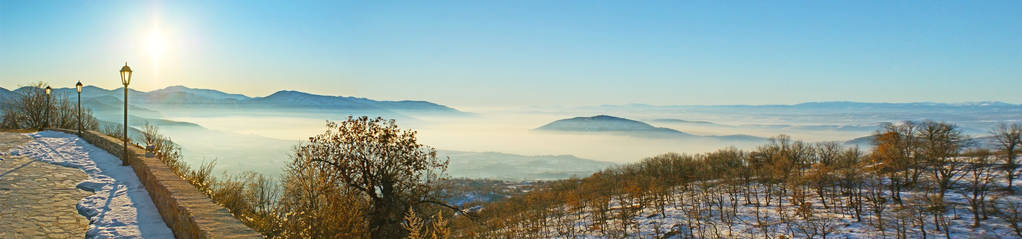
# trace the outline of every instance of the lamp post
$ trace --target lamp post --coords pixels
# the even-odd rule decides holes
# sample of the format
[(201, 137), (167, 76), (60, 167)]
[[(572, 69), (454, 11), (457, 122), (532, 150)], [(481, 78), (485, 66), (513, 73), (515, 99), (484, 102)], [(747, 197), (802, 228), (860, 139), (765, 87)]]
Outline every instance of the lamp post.
[(128, 85), (130, 84), (132, 73), (132, 71), (126, 62), (125, 65), (121, 68), (120, 72), (122, 83), (124, 87), (124, 121), (123, 144), (122, 165), (128, 165), (128, 147), (127, 149), (128, 141)]
[(82, 134), (82, 128), (81, 107), (81, 93), (83, 88), (83, 84), (79, 81), (75, 86), (76, 86), (76, 90), (78, 95), (77, 103), (78, 125), (78, 135), (81, 136)]
[(44, 125), (44, 128), (48, 128), (50, 125), (50, 104), (52, 88), (48, 85), (45, 89), (45, 93), (47, 97), (47, 102), (45, 106), (46, 108), (45, 115), (45, 119), (46, 121)]

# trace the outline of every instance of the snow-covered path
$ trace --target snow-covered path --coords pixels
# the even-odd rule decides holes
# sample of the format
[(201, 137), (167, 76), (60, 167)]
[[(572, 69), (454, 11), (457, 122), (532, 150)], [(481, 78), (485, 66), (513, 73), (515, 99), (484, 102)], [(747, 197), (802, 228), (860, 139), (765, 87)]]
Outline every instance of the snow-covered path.
[(90, 225), (85, 237), (90, 238), (174, 238), (173, 234), (163, 221), (147, 192), (130, 167), (122, 166), (118, 158), (86, 142), (75, 135), (50, 131), (25, 134), (33, 140), (17, 149), (11, 150), (11, 155), (18, 155), (58, 165), (80, 169), (88, 175), (90, 179), (80, 182), (77, 187), (84, 190), (95, 193), (77, 202), (78, 212), (90, 220)]

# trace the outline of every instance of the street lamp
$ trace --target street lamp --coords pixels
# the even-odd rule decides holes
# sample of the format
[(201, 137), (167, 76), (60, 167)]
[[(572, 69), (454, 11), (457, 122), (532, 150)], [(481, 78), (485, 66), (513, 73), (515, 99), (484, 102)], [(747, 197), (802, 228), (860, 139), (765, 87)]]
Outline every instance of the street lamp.
[(48, 85), (45, 89), (45, 93), (47, 97), (46, 110), (45, 115), (46, 121), (44, 125), (44, 128), (48, 128), (50, 125), (50, 103), (52, 88)]
[(126, 62), (125, 65), (120, 69), (121, 80), (124, 87), (124, 121), (123, 144), (122, 165), (128, 165), (128, 147), (127, 149), (128, 141), (128, 85), (130, 84), (132, 73), (132, 71)]
[(76, 86), (76, 90), (78, 95), (77, 109), (78, 117), (78, 135), (81, 136), (82, 134), (82, 128), (81, 107), (81, 93), (83, 88), (83, 84), (79, 81), (75, 86)]

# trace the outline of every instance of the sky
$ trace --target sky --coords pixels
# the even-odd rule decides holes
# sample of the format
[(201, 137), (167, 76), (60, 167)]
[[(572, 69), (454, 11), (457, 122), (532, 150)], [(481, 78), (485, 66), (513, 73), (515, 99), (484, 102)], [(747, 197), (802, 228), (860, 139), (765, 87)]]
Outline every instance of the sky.
[(130, 87), (146, 91), (174, 85), (214, 89), (253, 96), (264, 96), (283, 89), (386, 100), (425, 100), (457, 107), (519, 106), (573, 106), (640, 103), (662, 105), (785, 104), (815, 101), (933, 102), (1000, 101), (1022, 104), (1022, 5), (1022, 1), (492, 1), (43, 1), (0, 1), (0, 86), (8, 89), (40, 81), (69, 88), (77, 81), (105, 88), (120, 88), (119, 69), (126, 61), (136, 72)]

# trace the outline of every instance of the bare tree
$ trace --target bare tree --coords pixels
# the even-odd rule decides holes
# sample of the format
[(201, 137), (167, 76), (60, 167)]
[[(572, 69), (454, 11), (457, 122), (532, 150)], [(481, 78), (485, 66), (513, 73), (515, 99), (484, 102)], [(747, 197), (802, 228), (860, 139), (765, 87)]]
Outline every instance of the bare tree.
[(2, 100), (4, 109), (4, 115), (3, 124), (5, 128), (14, 128), (43, 129), (46, 125), (49, 118), (48, 111), (51, 109), (50, 104), (51, 102), (47, 100), (49, 96), (45, 93), (44, 88), (48, 86), (44, 83), (40, 82), (29, 86), (21, 88), (12, 95)]
[(287, 167), (282, 181), (283, 193), (280, 198), (279, 205), (281, 238), (366, 238), (368, 234), (368, 224), (364, 210), (369, 205), (360, 193), (338, 183), (338, 179), (330, 175), (327, 168), (319, 168), (312, 166), (310, 162), (304, 158), (295, 158)]
[(871, 205), (871, 208), (876, 220), (874, 224), (883, 237), (886, 237), (884, 219), (884, 213), (888, 206), (888, 201), (887, 197), (884, 193), (882, 180), (883, 179), (877, 176), (868, 176), (865, 185), (867, 192), (865, 197)]
[(1014, 231), (1017, 236), (1022, 237), (1022, 202), (1016, 202), (1008, 200), (998, 200), (995, 206), (1001, 216), (1009, 225)]
[(962, 171), (961, 167), (961, 163), (954, 161), (968, 140), (967, 136), (964, 135), (959, 128), (954, 125), (940, 122), (927, 121), (922, 124), (917, 137), (921, 142), (921, 151), (926, 162), (931, 171), (937, 187), (938, 199), (943, 200), (945, 193), (955, 182)]
[(1019, 147), (1022, 147), (1022, 125), (1015, 123), (1009, 125), (1002, 123), (994, 129), (992, 133), (996, 139), (1000, 150), (1002, 150), (1005, 156), (1005, 163), (1003, 167), (1006, 173), (1006, 177), (1008, 189), (1012, 191), (1013, 182), (1015, 175), (1015, 171), (1019, 168), (1019, 164), (1015, 159), (1017, 156)]
[(83, 108), (79, 120), (78, 107), (69, 97), (55, 93), (51, 95), (45, 94), (46, 83), (40, 82), (17, 90), (6, 97), (0, 98), (0, 109), (3, 113), (0, 123), (0, 128), (25, 129), (42, 129), (46, 127), (72, 129), (78, 129), (80, 123), (84, 130), (98, 129), (98, 122), (93, 116), (91, 110)]
[(308, 161), (310, 167), (322, 169), (329, 179), (360, 194), (368, 199), (369, 207), (366, 213), (369, 223), (369, 231), (372, 238), (395, 238), (405, 236), (406, 232), (401, 227), (403, 216), (407, 209), (424, 203), (445, 206), (438, 198), (437, 189), (447, 166), (447, 161), (437, 160), (436, 150), (418, 143), (415, 131), (399, 129), (393, 120), (386, 121), (381, 118), (371, 119), (365, 116), (357, 118), (350, 117), (341, 123), (327, 122), (328, 131), (310, 138), (308, 142), (297, 147), (294, 157), (296, 161)]
[(888, 185), (892, 195), (892, 199), (902, 205), (901, 193), (905, 188), (916, 183), (921, 172), (922, 167), (919, 162), (918, 157), (918, 142), (916, 135), (919, 127), (917, 123), (909, 121), (899, 125), (891, 124), (885, 125), (883, 130), (877, 132), (874, 136), (874, 149), (870, 156), (875, 165), (875, 173), (885, 176), (888, 180)]
[(987, 195), (989, 191), (989, 185), (993, 180), (993, 167), (991, 167), (991, 153), (986, 150), (975, 150), (968, 153), (967, 154), (969, 164), (966, 169), (967, 171), (967, 190), (962, 191), (963, 196), (967, 199), (971, 211), (973, 215), (973, 223), (972, 227), (978, 227), (982, 218), (981, 214), (985, 214), (986, 209)]

